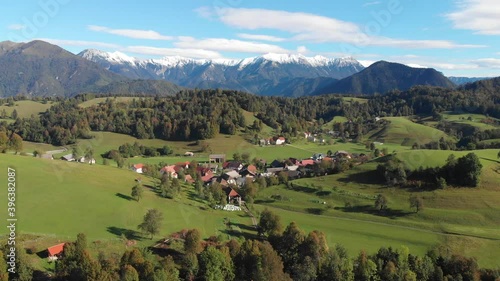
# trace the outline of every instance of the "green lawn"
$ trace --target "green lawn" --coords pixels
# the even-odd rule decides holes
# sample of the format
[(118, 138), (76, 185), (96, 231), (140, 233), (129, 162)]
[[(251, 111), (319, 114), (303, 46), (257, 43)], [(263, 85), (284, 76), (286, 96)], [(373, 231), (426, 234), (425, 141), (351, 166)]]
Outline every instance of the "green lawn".
[(407, 146), (411, 146), (415, 143), (424, 144), (433, 141), (439, 141), (440, 137), (449, 138), (444, 132), (431, 127), (415, 123), (404, 117), (387, 117), (382, 119), (390, 121), (391, 123), (383, 129), (370, 132), (367, 136), (373, 141), (378, 141), (384, 143), (389, 143)]
[[(499, 190), (487, 186), (474, 189), (465, 188), (430, 191), (399, 190), (385, 187), (382, 183), (378, 184), (374, 173), (377, 163), (369, 163), (342, 174), (293, 181), (295, 188), (291, 190), (281, 187), (270, 187), (260, 192), (256, 201), (260, 207), (272, 207), (287, 221), (297, 221), (301, 227), (309, 230), (315, 228), (325, 231), (330, 239), (340, 242), (355, 252), (364, 247), (370, 250), (385, 245), (398, 246), (403, 244), (409, 246), (412, 252), (422, 253), (437, 243), (444, 243), (453, 250), (465, 254), (479, 257), (479, 262), (485, 266), (498, 266), (500, 243), (500, 201)], [(409, 207), (408, 198), (414, 191), (424, 199), (425, 209), (417, 214)], [(384, 213), (377, 212), (373, 207), (375, 196), (381, 193), (388, 198), (390, 210)], [(494, 175), (483, 173), (482, 182), (496, 181), (500, 185)], [(476, 245), (476, 248), (461, 247), (461, 243), (470, 243)], [(280, 195), (284, 200), (273, 200), (274, 195)], [(352, 204), (353, 208), (345, 208), (346, 203)], [(385, 237), (379, 233), (387, 233)]]
[(28, 100), (24, 100), (20, 101), (16, 101), (14, 106), (10, 107), (6, 105), (0, 105), (0, 111), (5, 110), (9, 117), (15, 108), (18, 114), (18, 117), (23, 118), (28, 118), (32, 116), (30, 115), (34, 115), (36, 116), (40, 113), (44, 112), (54, 104), (52, 102), (48, 102), (44, 104), (40, 102)]
[[(186, 187), (182, 197), (175, 200), (162, 198), (150, 190), (146, 190), (144, 198), (137, 202), (128, 198), (137, 174), (131, 171), (99, 165), (92, 165), (11, 155), (3, 155), (2, 160), (2, 169), (6, 170), (7, 165), (16, 169), (17, 177), (17, 204), (18, 234), (37, 234), (73, 240), (80, 231), (86, 233), (91, 240), (103, 240), (119, 238), (122, 232), (135, 231), (147, 209), (157, 208), (164, 214), (164, 220), (160, 235), (165, 235), (186, 228), (199, 228), (204, 237), (221, 233), (226, 229), (222, 221), (226, 216), (236, 223), (251, 224), (250, 218), (242, 212), (229, 212), (217, 210), (203, 210), (204, 204), (188, 198), (193, 187)], [(0, 190), (2, 204), (6, 207), (6, 188)], [(1, 229), (0, 234), (6, 234), (6, 229)], [(140, 243), (151, 244), (147, 239)], [(1, 216), (5, 221), (6, 211)]]
[(494, 120), (499, 120), (494, 118), (488, 117), (484, 115), (478, 114), (461, 114), (450, 112), (446, 112), (441, 114), (443, 118), (443, 120), (459, 124), (463, 124), (472, 126), (483, 130), (494, 129), (498, 128), (498, 126), (493, 126), (495, 125), (487, 124), (480, 121), (485, 120), (487, 120), (485, 119), (490, 118)]

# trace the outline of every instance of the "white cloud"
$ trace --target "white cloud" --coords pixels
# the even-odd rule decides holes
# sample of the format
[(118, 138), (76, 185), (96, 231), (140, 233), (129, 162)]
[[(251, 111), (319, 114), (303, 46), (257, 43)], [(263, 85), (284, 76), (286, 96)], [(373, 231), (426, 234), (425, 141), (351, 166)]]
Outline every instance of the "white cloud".
[(88, 25), (88, 29), (92, 31), (101, 32), (115, 35), (122, 36), (135, 39), (161, 40), (170, 40), (175, 39), (171, 36), (166, 36), (152, 30), (125, 29), (112, 29), (104, 26)]
[(494, 58), (482, 58), (484, 59), (479, 59), (471, 61), (471, 62), (475, 64), (479, 67), (485, 68), (496, 69), (500, 69), (500, 59)]
[(93, 48), (103, 48), (118, 49), (121, 47), (118, 45), (109, 43), (93, 41), (73, 40), (56, 39), (46, 38), (38, 38), (33, 40), (40, 40), (48, 42), (52, 44), (58, 45), (61, 46), (75, 46)]
[(197, 48), (206, 50), (217, 51), (231, 52), (252, 53), (257, 53), (261, 54), (266, 53), (290, 53), (290, 51), (276, 45), (266, 44), (239, 40), (233, 39), (217, 38), (197, 39), (189, 37), (182, 38), (178, 38), (181, 39), (173, 44), (179, 48)]
[(373, 46), (381, 46), (414, 49), (441, 49), (464, 48), (483, 47), (485, 46), (467, 44), (463, 45), (444, 40), (413, 40), (389, 38), (380, 36), (383, 26), (373, 21), (373, 25), (360, 26), (354, 23), (308, 13), (291, 12), (275, 10), (236, 8), (219, 8), (215, 13), (223, 23), (232, 27), (248, 30), (271, 29), (288, 32), (293, 35), (292, 40), (312, 42), (330, 42), (351, 44), (356, 47)]
[(498, 0), (456, 0), (457, 10), (444, 16), (452, 21), (454, 28), (459, 29), (472, 30), (479, 34), (488, 35), (500, 35), (500, 6)]
[(256, 34), (238, 33), (237, 36), (244, 39), (253, 40), (264, 41), (277, 42), (281, 42), (287, 40), (284, 38), (274, 36), (266, 35)]
[(162, 48), (146, 46), (129, 46), (121, 50), (125, 52), (129, 52), (137, 54), (159, 56), (179, 56), (193, 58), (209, 59), (222, 58), (221, 54), (217, 52), (208, 50), (192, 48)]
[(358, 62), (360, 62), (364, 67), (368, 67), (377, 61), (369, 60), (358, 60)]
[(12, 24), (7, 27), (7, 28), (11, 30), (22, 30), (26, 28), (26, 25), (18, 24)]
[(309, 53), (309, 51), (306, 46), (298, 46), (296, 52), (297, 50), (297, 53), (305, 55), (305, 54)]
[(374, 5), (378, 5), (382, 3), (379, 1), (370, 1), (372, 2), (367, 2), (362, 5), (364, 7), (372, 6)]

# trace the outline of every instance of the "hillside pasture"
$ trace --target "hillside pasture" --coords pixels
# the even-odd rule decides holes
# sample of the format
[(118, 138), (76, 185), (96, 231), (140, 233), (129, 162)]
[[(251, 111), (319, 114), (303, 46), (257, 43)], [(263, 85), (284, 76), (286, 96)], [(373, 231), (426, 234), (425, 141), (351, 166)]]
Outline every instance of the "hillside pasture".
[(9, 106), (6, 104), (0, 105), (0, 112), (4, 109), (9, 117), (10, 117), (15, 108), (17, 112), (19, 118), (28, 118), (32, 116), (32, 115), (37, 116), (41, 113), (44, 112), (52, 106), (55, 102), (50, 102), (44, 103), (36, 101), (28, 100), (22, 100), (20, 101), (15, 101), (14, 106)]

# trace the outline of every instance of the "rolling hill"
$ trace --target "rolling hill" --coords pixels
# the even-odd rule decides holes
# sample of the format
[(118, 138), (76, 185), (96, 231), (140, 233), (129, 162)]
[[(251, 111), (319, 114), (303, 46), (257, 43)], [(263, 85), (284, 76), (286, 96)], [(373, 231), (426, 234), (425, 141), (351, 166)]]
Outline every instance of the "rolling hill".
[(395, 89), (403, 91), (417, 85), (425, 85), (449, 88), (456, 87), (453, 83), (441, 73), (433, 69), (427, 68), (413, 68), (402, 64), (380, 61), (373, 64), (360, 72), (336, 82), (330, 84), (322, 89), (318, 90), (315, 94), (339, 93), (352, 94), (360, 94), (371, 95), (377, 93), (382, 94)]
[(144, 80), (138, 81), (132, 81), (125, 77), (104, 69), (97, 64), (77, 56), (55, 45), (38, 40), (27, 43), (0, 42), (0, 97), (16, 96), (20, 94), (30, 96), (73, 96), (81, 93), (88, 92), (118, 94), (126, 92), (130, 94), (172, 94), (178, 91), (179, 87), (170, 83)]

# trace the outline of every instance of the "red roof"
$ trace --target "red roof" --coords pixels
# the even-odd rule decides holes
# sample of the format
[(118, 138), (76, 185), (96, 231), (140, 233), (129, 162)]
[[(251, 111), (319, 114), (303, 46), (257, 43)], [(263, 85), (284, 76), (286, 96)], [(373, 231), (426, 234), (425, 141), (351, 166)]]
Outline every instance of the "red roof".
[(54, 256), (62, 253), (64, 248), (65, 243), (61, 243), (61, 244), (56, 245), (48, 248), (47, 251), (48, 249), (49, 256)]
[(300, 165), (304, 166), (309, 165), (314, 165), (315, 161), (314, 163), (314, 160), (310, 159), (311, 160), (302, 160), (300, 164)]
[(257, 170), (256, 166), (252, 165), (248, 165), (247, 168), (248, 171), (254, 173), (254, 175), (257, 171)]
[(229, 187), (226, 191), (226, 194), (230, 197), (234, 197), (238, 196), (238, 197), (240, 196), (234, 189), (230, 188)]
[(133, 167), (136, 169), (142, 169), (144, 166), (144, 164), (135, 164)]
[(283, 137), (279, 137), (278, 140), (286, 141), (284, 140), (287, 140)]

